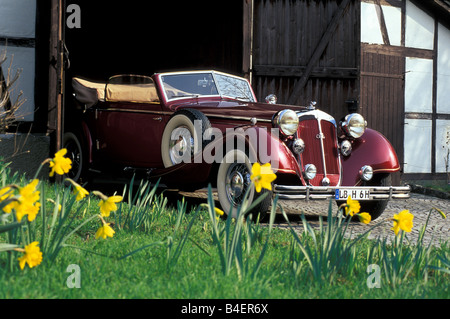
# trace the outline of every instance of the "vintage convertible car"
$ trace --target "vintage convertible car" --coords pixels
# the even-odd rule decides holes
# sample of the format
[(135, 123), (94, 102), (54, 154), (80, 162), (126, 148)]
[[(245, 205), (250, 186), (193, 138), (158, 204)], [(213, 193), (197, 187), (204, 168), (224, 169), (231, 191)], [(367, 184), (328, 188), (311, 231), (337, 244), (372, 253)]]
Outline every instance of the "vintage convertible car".
[[(71, 123), (81, 123), (66, 131), (63, 142), (74, 162), (71, 178), (78, 180), (89, 171), (141, 174), (168, 187), (191, 191), (203, 188), (210, 184), (216, 189), (220, 204), (225, 212), (234, 214), (250, 184), (250, 174), (252, 162), (270, 163), (277, 176), (272, 192), (255, 207), (254, 211), (264, 213), (270, 208), (274, 193), (284, 200), (336, 200), (338, 204), (350, 197), (360, 201), (363, 211), (371, 213), (373, 220), (381, 215), (389, 200), (409, 198), (409, 187), (392, 187), (391, 174), (401, 170), (396, 153), (387, 139), (379, 133), (369, 128), (361, 114), (350, 114), (340, 121), (320, 110), (312, 102), (308, 107), (277, 105), (275, 96), (269, 96), (264, 103), (258, 103), (250, 84), (246, 79), (216, 71), (158, 73), (152, 76), (120, 75), (112, 77), (105, 83), (94, 82), (81, 78), (72, 78), (74, 100), (80, 115), (79, 119), (72, 118)], [(254, 200), (267, 190), (260, 193), (250, 190), (250, 199)]]

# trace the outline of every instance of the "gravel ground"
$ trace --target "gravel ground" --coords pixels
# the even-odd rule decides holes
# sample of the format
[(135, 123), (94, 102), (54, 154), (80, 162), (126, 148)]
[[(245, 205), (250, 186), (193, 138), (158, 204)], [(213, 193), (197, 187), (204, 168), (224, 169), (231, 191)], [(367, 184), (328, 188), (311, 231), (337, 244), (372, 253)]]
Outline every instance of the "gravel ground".
[[(428, 217), (430, 215), (424, 239), (425, 244), (431, 243), (437, 246), (444, 242), (449, 242), (450, 237), (450, 200), (435, 197), (412, 193), (410, 198), (406, 200), (393, 200), (389, 202), (387, 207), (382, 216), (371, 222), (368, 226), (356, 221), (352, 221), (349, 226), (349, 235), (353, 237), (357, 236), (366, 232), (375, 225), (379, 225), (372, 230), (369, 235), (370, 240), (378, 238), (383, 239), (387, 236), (387, 240), (391, 241), (395, 236), (392, 230), (392, 221), (387, 220), (404, 209), (409, 210), (414, 216), (414, 226), (412, 232), (407, 234), (407, 236), (413, 244), (417, 242), (418, 234), (427, 222)], [(320, 224), (319, 219), (321, 215), (326, 224), (328, 212), (329, 201), (314, 201), (308, 203), (304, 201), (279, 201), (279, 202), (289, 219), (291, 225), (300, 231), (303, 231), (303, 227), (300, 217), (303, 211), (309, 224), (313, 227), (318, 228)], [(196, 204), (198, 200), (202, 201), (206, 198), (206, 194), (202, 192), (195, 193), (179, 193), (189, 199), (194, 200), (193, 204)], [(281, 213), (281, 209), (277, 211), (281, 214), (277, 214), (276, 223), (277, 227), (284, 228), (289, 227)], [(430, 211), (433, 207), (437, 208), (446, 214), (449, 218), (443, 219), (440, 214), (434, 211), (429, 215)], [(334, 212), (337, 212), (337, 206), (333, 200), (332, 206)]]
[[(430, 215), (430, 211), (433, 207), (439, 209), (450, 218), (450, 200), (417, 194), (412, 193), (410, 199), (404, 200), (391, 200), (382, 216), (367, 225), (362, 224), (356, 221), (350, 223), (350, 230), (353, 238), (365, 232), (375, 225), (381, 224), (370, 232), (369, 238), (373, 239), (378, 238), (384, 239), (388, 235), (388, 242), (394, 238), (394, 234), (392, 230), (392, 221), (387, 220), (401, 211), (407, 209), (414, 215), (414, 226), (412, 232), (407, 235), (413, 244), (415, 243), (421, 230), (427, 222), (428, 216), (430, 216), (424, 238), (425, 243), (433, 243), (433, 245), (439, 245), (443, 242), (448, 242), (450, 238), (450, 223), (449, 218), (443, 219), (439, 213), (434, 210)], [(308, 221), (314, 228), (319, 226), (318, 216), (327, 216), (329, 202), (311, 202), (307, 205), (305, 202), (291, 201), (280, 201), (280, 203), (292, 224), (301, 229), (303, 229), (298, 215), (302, 213), (298, 210), (303, 210)], [(285, 227), (288, 225), (278, 218), (280, 227)], [(333, 210), (337, 212), (337, 205), (333, 203)], [(295, 219), (297, 222), (292, 223)]]

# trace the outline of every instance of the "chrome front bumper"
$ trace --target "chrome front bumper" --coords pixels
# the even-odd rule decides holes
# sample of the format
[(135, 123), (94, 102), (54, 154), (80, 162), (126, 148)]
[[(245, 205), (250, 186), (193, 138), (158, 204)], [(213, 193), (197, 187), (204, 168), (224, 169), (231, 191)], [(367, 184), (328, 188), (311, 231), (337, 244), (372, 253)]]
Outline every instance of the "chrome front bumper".
[(402, 199), (406, 199), (410, 198), (410, 192), (411, 190), (409, 186), (395, 187), (379, 187), (375, 186), (365, 187), (325, 187), (303, 186), (292, 186), (274, 185), (274, 191), (275, 195), (278, 195), (278, 198), (284, 200), (328, 200), (332, 199), (337, 200), (345, 200), (345, 198), (338, 198), (339, 191), (343, 189), (347, 190), (350, 197), (353, 192), (359, 192), (354, 194), (359, 194), (360, 191), (367, 195), (362, 199), (357, 196), (351, 197), (360, 200), (381, 200)]

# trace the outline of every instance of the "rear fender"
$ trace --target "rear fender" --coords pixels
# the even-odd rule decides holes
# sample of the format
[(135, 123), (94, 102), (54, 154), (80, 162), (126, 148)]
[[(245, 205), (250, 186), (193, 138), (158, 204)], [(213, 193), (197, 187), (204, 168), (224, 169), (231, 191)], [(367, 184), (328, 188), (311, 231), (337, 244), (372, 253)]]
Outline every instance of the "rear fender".
[(88, 157), (87, 155), (88, 162), (90, 165), (93, 161), (93, 147), (94, 147), (91, 133), (87, 124), (83, 121), (81, 124), (82, 130), (82, 140), (81, 142), (84, 148), (87, 152)]
[(342, 186), (353, 186), (358, 185), (362, 182), (359, 173), (360, 170), (363, 166), (368, 165), (372, 167), (375, 174), (393, 173), (400, 171), (400, 166), (396, 152), (390, 142), (380, 133), (371, 129), (367, 129), (363, 136), (359, 139), (353, 141), (353, 150), (350, 156), (346, 157), (343, 157), (343, 175)]

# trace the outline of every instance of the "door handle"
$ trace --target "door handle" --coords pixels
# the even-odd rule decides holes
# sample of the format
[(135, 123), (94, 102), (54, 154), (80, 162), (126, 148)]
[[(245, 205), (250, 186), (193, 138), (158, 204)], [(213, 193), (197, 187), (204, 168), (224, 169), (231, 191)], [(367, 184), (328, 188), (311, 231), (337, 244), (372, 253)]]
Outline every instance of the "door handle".
[(163, 118), (161, 117), (157, 117), (153, 118), (153, 120), (161, 122)]

